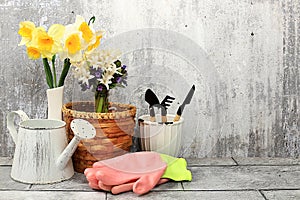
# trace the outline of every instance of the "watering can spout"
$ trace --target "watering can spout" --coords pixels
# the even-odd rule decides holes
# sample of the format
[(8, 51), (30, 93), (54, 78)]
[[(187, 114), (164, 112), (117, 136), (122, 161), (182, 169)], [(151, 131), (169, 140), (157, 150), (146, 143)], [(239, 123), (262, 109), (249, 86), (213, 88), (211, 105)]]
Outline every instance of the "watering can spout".
[(90, 139), (96, 136), (96, 131), (95, 129), (88, 121), (80, 119), (74, 119), (71, 123), (71, 130), (73, 131), (74, 135), (73, 139), (71, 141), (68, 145), (60, 155), (57, 159), (56, 162), (57, 167), (62, 170), (63, 169), (65, 168), (67, 164), (77, 147), (81, 139)]
[(56, 164), (59, 169), (62, 170), (65, 168), (67, 164), (77, 147), (77, 146), (80, 141), (80, 139), (77, 139), (75, 136), (68, 145), (60, 155), (56, 161)]

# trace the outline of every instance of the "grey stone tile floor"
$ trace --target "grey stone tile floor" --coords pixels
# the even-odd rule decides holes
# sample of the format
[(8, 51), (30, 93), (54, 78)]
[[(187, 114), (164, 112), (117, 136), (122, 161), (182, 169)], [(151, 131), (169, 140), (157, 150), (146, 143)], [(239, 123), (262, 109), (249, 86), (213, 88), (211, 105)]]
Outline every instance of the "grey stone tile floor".
[(300, 200), (300, 159), (282, 158), (214, 158), (192, 159), (186, 159), (188, 163), (188, 168), (192, 171), (193, 179), (191, 182), (169, 182), (156, 187), (146, 194), (139, 196), (132, 192), (128, 192), (116, 195), (114, 195), (108, 192), (98, 191), (90, 189), (83, 174), (77, 173), (69, 180), (54, 184), (40, 185), (25, 184), (13, 181), (10, 176), (12, 160), (9, 158), (0, 157), (0, 200), (29, 200), (33, 199), (46, 200), (75, 199), (84, 200), (89, 199), (106, 200), (117, 199), (121, 200), (134, 199), (165, 200), (172, 199), (192, 199), (196, 200), (200, 199), (209, 200)]

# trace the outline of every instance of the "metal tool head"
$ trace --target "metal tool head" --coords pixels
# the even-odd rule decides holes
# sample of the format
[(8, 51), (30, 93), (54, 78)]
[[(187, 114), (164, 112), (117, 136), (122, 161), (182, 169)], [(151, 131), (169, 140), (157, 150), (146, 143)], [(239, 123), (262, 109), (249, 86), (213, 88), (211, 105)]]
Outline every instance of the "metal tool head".
[(166, 115), (168, 107), (169, 107), (172, 102), (173, 104), (173, 100), (175, 100), (175, 98), (167, 95), (160, 104), (162, 107), (161, 109), (163, 110), (161, 111), (163, 116)]
[(192, 98), (195, 91), (195, 85), (193, 85), (186, 97), (184, 101), (183, 100), (183, 104), (185, 104), (185, 105), (190, 103)]
[(155, 105), (159, 104), (159, 100), (152, 90), (151, 89), (147, 89), (146, 93), (145, 94), (145, 100), (149, 105), (149, 107), (151, 107)]
[(195, 85), (193, 85), (191, 89), (189, 91), (185, 99), (181, 105), (178, 109), (177, 111), (177, 115), (181, 116), (184, 109), (185, 105), (190, 104), (190, 103), (195, 91)]
[(162, 101), (160, 105), (164, 107), (166, 110), (168, 106), (169, 107), (172, 102), (173, 104), (173, 100), (175, 100), (175, 98), (167, 95), (166, 97), (165, 95), (165, 97)]
[(149, 105), (150, 116), (153, 118), (155, 115), (154, 106), (160, 107), (158, 106), (160, 106), (159, 101), (157, 97), (151, 89), (147, 89), (146, 93), (145, 94), (145, 100)]

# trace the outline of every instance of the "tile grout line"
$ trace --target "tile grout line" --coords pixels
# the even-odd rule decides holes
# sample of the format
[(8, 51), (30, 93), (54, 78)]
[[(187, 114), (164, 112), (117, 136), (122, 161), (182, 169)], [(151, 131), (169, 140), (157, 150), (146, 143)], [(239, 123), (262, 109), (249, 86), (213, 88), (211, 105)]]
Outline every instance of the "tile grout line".
[(279, 188), (267, 189), (259, 189), (249, 188), (246, 188), (242, 189), (188, 189), (183, 191), (195, 191), (195, 192), (199, 191), (204, 192), (218, 192), (222, 191), (225, 192), (229, 192), (238, 191), (236, 192), (243, 191), (289, 191), (300, 190), (300, 187), (299, 189), (297, 188), (283, 189)]
[(208, 165), (194, 164), (192, 165), (188, 165), (188, 167), (231, 167), (238, 166), (236, 164), (226, 165), (222, 165), (216, 164)]
[(258, 190), (258, 191), (262, 196), (265, 200), (268, 200), (264, 194), (262, 190)]
[(256, 167), (254, 166), (261, 167), (259, 166), (266, 167), (277, 167), (286, 166), (290, 167), (288, 166), (292, 167), (296, 166), (300, 166), (299, 164), (269, 164), (265, 163), (267, 164), (240, 164), (237, 166), (249, 166), (254, 167), (252, 166)]
[(238, 162), (232, 157), (231, 158), (237, 166), (239, 166)]
[(182, 180), (180, 183), (181, 183), (182, 190), (185, 191)]
[[(194, 192), (235, 192), (252, 191), (256, 191), (260, 192), (261, 190), (262, 194), (264, 191), (296, 191), (300, 190), (300, 188), (282, 189), (278, 188), (270, 189), (258, 189), (246, 188), (244, 189), (187, 189), (181, 190), (183, 189), (177, 190), (170, 190), (166, 189), (160, 190), (151, 190), (151, 192)], [(39, 190), (35, 189), (35, 190), (21, 189), (0, 189), (0, 191), (10, 191), (37, 192), (75, 192), (73, 193), (79, 192), (86, 193), (97, 192), (95, 191), (77, 190), (67, 190), (63, 189), (53, 190)], [(106, 193), (106, 197), (109, 193), (109, 192), (105, 192)], [(99, 191), (99, 193), (101, 193), (105, 191)]]
[(300, 190), (300, 188), (272, 188), (268, 189), (259, 189), (262, 191), (287, 191)]

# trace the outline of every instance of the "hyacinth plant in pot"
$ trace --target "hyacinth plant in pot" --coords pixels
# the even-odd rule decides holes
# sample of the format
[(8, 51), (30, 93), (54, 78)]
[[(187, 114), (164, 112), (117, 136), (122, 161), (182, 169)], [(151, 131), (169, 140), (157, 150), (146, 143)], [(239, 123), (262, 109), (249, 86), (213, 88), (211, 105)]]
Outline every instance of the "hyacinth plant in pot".
[(126, 65), (122, 65), (120, 58), (121, 53), (116, 50), (99, 50), (85, 55), (85, 60), (81, 61), (83, 62), (72, 63), (73, 67), (73, 73), (76, 78), (78, 78), (82, 91), (91, 90), (95, 95), (95, 112), (100, 113), (109, 113), (109, 103), (108, 99), (110, 90), (116, 87), (125, 87), (127, 84), (126, 80), (127, 74)]
[[(63, 97), (64, 83), (72, 62), (76, 62), (81, 59), (81, 52), (89, 52), (94, 50), (98, 46), (103, 32), (95, 32), (85, 21), (83, 17), (77, 15), (75, 23), (66, 25), (66, 26), (59, 24), (54, 24), (49, 27), (48, 32), (43, 26), (36, 27), (34, 23), (30, 21), (24, 21), (19, 24), (19, 30), (18, 32), (22, 39), (18, 46), (26, 45), (27, 56), (31, 59), (36, 60), (42, 58), (42, 60), (46, 77), (46, 81), (49, 88), (47, 91), (48, 105), (48, 118), (61, 119), (62, 114), (61, 112)], [(63, 66), (61, 70), (61, 74), (59, 78), (57, 77), (56, 60), (58, 58), (63, 62)], [(51, 63), (51, 68), (49, 63)]]
[[(122, 53), (118, 50), (101, 49), (100, 38), (89, 51), (81, 51), (79, 46), (77, 48), (76, 59), (70, 59), (72, 72), (73, 75), (80, 86), (82, 91), (89, 91), (93, 93), (95, 97), (93, 101), (70, 102), (63, 105), (63, 119), (67, 125), (66, 127), (69, 141), (75, 136), (70, 127), (70, 122), (74, 119), (80, 118), (89, 121), (96, 129), (97, 134), (95, 138), (81, 141), (73, 156), (73, 163), (75, 171), (79, 172), (83, 172), (86, 167), (91, 167), (94, 162), (105, 159), (121, 155), (127, 153), (130, 149), (132, 142), (132, 136), (134, 132), (135, 122), (136, 107), (132, 105), (114, 102), (109, 102), (108, 97), (111, 90), (118, 87), (125, 87), (127, 84), (127, 67), (123, 65), (120, 58)], [(91, 27), (92, 24), (88, 23), (90, 25), (85, 27), (92, 35), (93, 31)], [(79, 41), (84, 40), (82, 37)], [(95, 18), (92, 21), (94, 24)], [(74, 44), (79, 45), (79, 42)]]

